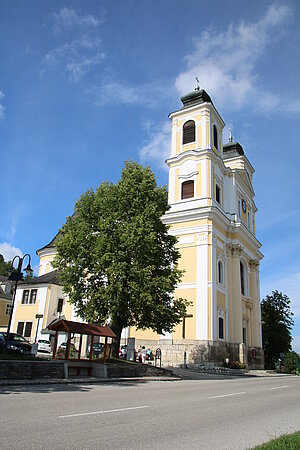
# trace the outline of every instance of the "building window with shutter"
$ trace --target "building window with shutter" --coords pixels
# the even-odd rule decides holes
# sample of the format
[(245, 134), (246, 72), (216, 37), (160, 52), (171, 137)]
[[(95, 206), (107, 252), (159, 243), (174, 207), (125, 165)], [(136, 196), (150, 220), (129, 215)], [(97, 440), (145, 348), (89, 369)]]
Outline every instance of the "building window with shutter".
[(183, 139), (182, 143), (185, 144), (196, 141), (195, 140), (195, 122), (192, 120), (188, 120), (190, 121), (185, 122), (183, 126)]
[(194, 181), (190, 180), (191, 181), (186, 181), (182, 183), (181, 188), (181, 197), (182, 199), (193, 198), (194, 196)]
[(24, 327), (24, 322), (18, 322), (17, 329), (17, 334), (23, 335)]
[(24, 290), (23, 293), (22, 300), (22, 304), (28, 304), (29, 294), (29, 290)]

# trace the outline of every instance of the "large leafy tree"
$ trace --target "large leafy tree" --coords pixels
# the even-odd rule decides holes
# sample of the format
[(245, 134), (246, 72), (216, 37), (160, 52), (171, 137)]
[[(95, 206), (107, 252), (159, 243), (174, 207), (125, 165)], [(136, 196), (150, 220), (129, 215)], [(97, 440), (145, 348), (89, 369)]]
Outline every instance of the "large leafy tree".
[(280, 353), (285, 353), (291, 350), (292, 337), (291, 332), (294, 322), (292, 318), (293, 314), (290, 308), (290, 301), (289, 297), (276, 290), (272, 292), (271, 296), (267, 295), (265, 299), (262, 300), (261, 305), (262, 329), (263, 346), (265, 355), (265, 362), (266, 368), (273, 368), (275, 359), (280, 357)]
[(135, 162), (126, 162), (121, 178), (116, 184), (103, 183), (95, 190), (88, 190), (76, 203), (73, 216), (67, 218), (56, 244), (57, 254), (54, 264), (61, 274), (61, 281), (70, 300), (76, 307), (78, 314), (86, 321), (96, 323), (109, 323), (117, 336), (116, 349), (118, 349), (122, 329), (128, 326), (135, 326), (139, 329), (150, 328), (156, 332), (171, 331), (174, 325), (178, 324), (186, 312), (187, 300), (179, 298), (174, 299), (172, 294), (176, 285), (180, 280), (183, 272), (178, 269), (179, 252), (175, 248), (176, 238), (168, 234), (168, 228), (162, 223), (161, 218), (168, 208), (166, 188), (158, 187), (154, 176), (149, 167), (144, 168)]

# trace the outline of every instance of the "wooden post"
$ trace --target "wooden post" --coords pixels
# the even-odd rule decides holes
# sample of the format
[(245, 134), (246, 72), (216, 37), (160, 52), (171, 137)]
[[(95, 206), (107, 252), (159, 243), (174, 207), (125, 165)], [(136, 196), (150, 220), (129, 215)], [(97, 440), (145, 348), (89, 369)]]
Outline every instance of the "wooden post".
[(94, 334), (93, 336), (92, 334), (91, 338), (90, 353), (89, 358), (90, 362), (92, 360), (93, 352)]
[(53, 359), (55, 359), (57, 347), (58, 333), (56, 330), (55, 337), (53, 351)]
[(66, 358), (64, 359), (69, 360), (70, 354), (70, 350), (71, 338), (71, 334), (69, 331), (68, 336), (67, 344), (66, 353)]
[(105, 341), (104, 356), (104, 364), (106, 363), (107, 353), (108, 339), (109, 338), (105, 337)]
[(81, 333), (80, 338), (79, 349), (78, 354), (78, 358), (79, 360), (81, 356), (82, 342), (83, 335)]
[(188, 318), (192, 318), (193, 316), (192, 314), (188, 314), (183, 317), (182, 332), (182, 338), (185, 339), (185, 319)]

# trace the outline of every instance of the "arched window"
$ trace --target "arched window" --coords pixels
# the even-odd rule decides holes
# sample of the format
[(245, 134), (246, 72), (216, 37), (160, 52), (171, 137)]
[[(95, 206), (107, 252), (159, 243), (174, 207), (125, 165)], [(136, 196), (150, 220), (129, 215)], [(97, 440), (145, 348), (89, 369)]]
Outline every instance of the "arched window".
[(241, 260), (240, 263), (240, 273), (241, 289), (241, 293), (242, 295), (246, 295), (246, 272), (244, 264)]
[(219, 329), (218, 331), (219, 339), (224, 339), (224, 319), (221, 317), (218, 318), (218, 323)]
[(213, 142), (214, 146), (218, 151), (218, 133), (216, 125), (213, 125)]
[(194, 197), (194, 182), (193, 180), (189, 180), (182, 183), (181, 188), (181, 198), (184, 199), (190, 198)]
[(224, 282), (224, 275), (223, 264), (220, 260), (218, 263), (218, 283), (223, 284)]
[(185, 144), (196, 141), (195, 140), (195, 122), (192, 120), (188, 120), (190, 121), (185, 122), (183, 126), (183, 144)]

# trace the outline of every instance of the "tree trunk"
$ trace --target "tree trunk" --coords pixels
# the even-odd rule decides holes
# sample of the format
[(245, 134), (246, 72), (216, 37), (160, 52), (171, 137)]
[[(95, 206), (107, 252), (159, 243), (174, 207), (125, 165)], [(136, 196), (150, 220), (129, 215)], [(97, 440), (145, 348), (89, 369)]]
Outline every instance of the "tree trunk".
[(111, 325), (111, 328), (116, 335), (116, 338), (113, 344), (112, 349), (112, 356), (116, 358), (119, 358), (119, 354), (121, 335), (123, 327), (121, 323), (118, 321), (113, 321)]

